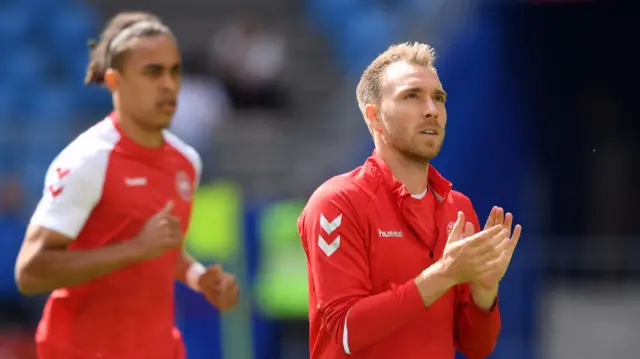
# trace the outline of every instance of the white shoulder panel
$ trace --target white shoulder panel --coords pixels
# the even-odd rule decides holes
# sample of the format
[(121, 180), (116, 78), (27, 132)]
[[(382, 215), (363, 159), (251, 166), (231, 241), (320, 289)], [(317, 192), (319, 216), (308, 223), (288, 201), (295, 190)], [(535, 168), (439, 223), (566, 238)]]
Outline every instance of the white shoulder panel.
[(52, 162), (46, 174), (43, 195), (31, 219), (31, 224), (39, 225), (60, 233), (74, 240), (84, 226), (93, 209), (101, 198), (110, 155), (115, 145), (120, 140), (120, 135), (110, 120), (103, 120), (79, 136), (66, 147)]
[(202, 171), (202, 164), (201, 157), (194, 148), (183, 141), (175, 135), (169, 131), (165, 131), (164, 134), (165, 140), (173, 147), (180, 152), (183, 156), (189, 160), (193, 167), (195, 171), (196, 175), (196, 189), (199, 184)]

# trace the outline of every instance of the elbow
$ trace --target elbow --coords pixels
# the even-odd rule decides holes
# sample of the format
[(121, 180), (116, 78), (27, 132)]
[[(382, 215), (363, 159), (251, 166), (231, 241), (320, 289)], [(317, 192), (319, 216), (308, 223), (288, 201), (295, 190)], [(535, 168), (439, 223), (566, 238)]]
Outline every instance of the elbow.
[(350, 308), (346, 307), (339, 310), (332, 310), (325, 312), (325, 320), (323, 324), (328, 329), (337, 345), (342, 348), (346, 355), (350, 355), (354, 354), (354, 348), (352, 344), (352, 336), (349, 335), (349, 330), (348, 319)]
[(47, 292), (47, 289), (43, 287), (42, 282), (38, 276), (34, 275), (26, 268), (21, 268), (17, 267), (15, 271), (15, 280), (18, 291), (22, 294), (26, 296), (33, 296), (45, 293)]

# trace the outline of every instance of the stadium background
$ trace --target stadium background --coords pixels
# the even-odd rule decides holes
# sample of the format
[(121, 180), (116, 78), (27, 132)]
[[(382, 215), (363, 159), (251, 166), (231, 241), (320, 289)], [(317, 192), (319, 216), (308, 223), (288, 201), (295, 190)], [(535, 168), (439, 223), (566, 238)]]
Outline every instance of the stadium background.
[(425, 41), (437, 47), (439, 74), (450, 96), (448, 133), (444, 149), (434, 164), (473, 200), (482, 218), (495, 203), (505, 207), (524, 225), (525, 233), (501, 290), (502, 333), (493, 358), (548, 359), (634, 358), (640, 334), (640, 265), (637, 220), (639, 145), (634, 141), (638, 133), (637, 60), (630, 35), (638, 32), (632, 8), (590, 1), (352, 0), (89, 0), (0, 0), (0, 169), (1, 177), (0, 247), (0, 359), (33, 359), (31, 333), (39, 316), (43, 298), (23, 298), (16, 292), (12, 271), (26, 222), (40, 194), (45, 169), (56, 153), (74, 136), (104, 116), (110, 109), (110, 98), (104, 90), (82, 86), (87, 57), (86, 39), (97, 36), (104, 20), (120, 10), (135, 9), (156, 12), (174, 29), (184, 51), (187, 75), (174, 129), (202, 152), (206, 168), (204, 185), (199, 193), (188, 247), (202, 262), (219, 262), (239, 276), (243, 293), (239, 309), (220, 317), (203, 299), (178, 284), (177, 320), (184, 334), (191, 359), (305, 358), (307, 354), (306, 270), (294, 223), (310, 191), (330, 176), (356, 167), (373, 148), (355, 104), (354, 87), (364, 66), (391, 43), (398, 41)]

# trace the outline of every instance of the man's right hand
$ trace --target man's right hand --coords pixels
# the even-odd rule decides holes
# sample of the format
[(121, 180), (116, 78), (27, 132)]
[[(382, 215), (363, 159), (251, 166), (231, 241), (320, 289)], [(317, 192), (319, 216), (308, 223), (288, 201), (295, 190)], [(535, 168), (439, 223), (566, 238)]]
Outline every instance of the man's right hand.
[(463, 233), (473, 233), (473, 223), (465, 221), (464, 213), (460, 211), (458, 214), (458, 218), (449, 236), (445, 247), (443, 256), (440, 260), (442, 268), (448, 275), (452, 277), (456, 284), (469, 282), (494, 269), (499, 263), (498, 259), (502, 253), (503, 249), (500, 245), (509, 234), (507, 229), (500, 225), (494, 226), (467, 237), (463, 237)]
[(183, 243), (183, 236), (180, 224), (179, 218), (172, 214), (173, 206), (173, 202), (169, 201), (164, 208), (151, 217), (145, 224), (142, 230), (134, 240), (136, 244), (140, 246), (143, 251), (146, 258), (154, 258), (169, 250), (181, 248)]

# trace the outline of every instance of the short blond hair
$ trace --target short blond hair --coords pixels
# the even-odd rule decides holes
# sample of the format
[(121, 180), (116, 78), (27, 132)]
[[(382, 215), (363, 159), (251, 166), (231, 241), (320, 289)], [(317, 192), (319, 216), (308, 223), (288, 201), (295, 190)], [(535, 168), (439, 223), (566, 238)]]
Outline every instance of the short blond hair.
[(382, 90), (382, 79), (385, 69), (390, 65), (396, 62), (403, 61), (418, 65), (427, 67), (435, 71), (435, 52), (434, 48), (427, 44), (415, 42), (411, 43), (405, 42), (406, 43), (397, 44), (390, 46), (386, 51), (381, 54), (365, 69), (357, 86), (356, 91), (356, 95), (359, 107), (363, 112), (365, 106), (370, 103), (379, 101)]

